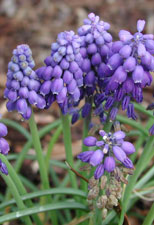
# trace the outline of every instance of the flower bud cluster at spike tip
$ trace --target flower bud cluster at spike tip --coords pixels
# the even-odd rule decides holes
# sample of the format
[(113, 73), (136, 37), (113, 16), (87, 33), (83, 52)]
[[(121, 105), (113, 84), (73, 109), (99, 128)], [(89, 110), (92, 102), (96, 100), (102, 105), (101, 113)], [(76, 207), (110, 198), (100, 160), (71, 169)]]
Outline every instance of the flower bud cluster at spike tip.
[(106, 101), (105, 108), (107, 110), (113, 107), (115, 108), (110, 112), (110, 116), (111, 120), (114, 120), (116, 116), (118, 110), (114, 107), (116, 102), (120, 103), (122, 107), (122, 110), (127, 110), (127, 116), (130, 118), (135, 119), (137, 118), (135, 113), (133, 104), (129, 101), (134, 101), (141, 103), (143, 99), (142, 91), (144, 87), (151, 85), (152, 79), (150, 72), (154, 71), (154, 56), (151, 54), (154, 54), (154, 38), (152, 34), (142, 34), (145, 24), (145, 20), (137, 20), (137, 31), (133, 36), (129, 31), (122, 30), (119, 32), (119, 36), (120, 40), (113, 42), (111, 47), (110, 56), (106, 63), (107, 68), (112, 71), (111, 76), (109, 71), (107, 75), (104, 79), (102, 86), (105, 93), (104, 101)]
[(8, 111), (11, 111), (16, 110), (21, 114), (24, 119), (29, 119), (31, 115), (31, 109), (30, 104), (35, 105), (39, 108), (42, 109), (44, 108), (46, 104), (44, 99), (40, 93), (39, 95), (39, 91), (41, 83), (40, 82), (37, 75), (33, 69), (35, 65), (34, 61), (32, 57), (32, 53), (28, 45), (24, 44), (17, 46), (17, 48), (13, 50), (13, 55), (8, 65), (8, 70), (7, 77), (6, 88), (4, 92), (4, 97), (8, 99), (7, 106)]
[[(7, 155), (10, 149), (8, 142), (6, 141), (4, 137), (6, 136), (8, 131), (7, 132), (7, 127), (2, 123), (0, 121), (0, 154)], [(5, 163), (4, 164), (0, 158), (0, 171), (5, 174), (8, 175), (8, 171), (6, 166)]]
[[(83, 85), (83, 73), (80, 67), (82, 59), (80, 52), (81, 38), (72, 31), (66, 31), (59, 34), (56, 42), (51, 45), (51, 55), (47, 57), (44, 61), (46, 65), (36, 70), (37, 75), (43, 80), (40, 90), (41, 94), (45, 96), (46, 102), (46, 108), (50, 107), (50, 106), (55, 100), (59, 105), (63, 114), (68, 113), (69, 109), (75, 105), (77, 105), (80, 99), (81, 95), (80, 90)], [(75, 119), (72, 121), (75, 121), (76, 117)]]
[(114, 133), (107, 133), (103, 130), (100, 130), (99, 132), (101, 139), (101, 141), (99, 137), (99, 141), (94, 137), (93, 136), (89, 136), (85, 138), (83, 142), (85, 146), (92, 147), (93, 147), (97, 150), (91, 150), (80, 153), (77, 157), (82, 161), (86, 163), (88, 163), (92, 166), (97, 168), (96, 169), (94, 175), (95, 179), (99, 179), (104, 173), (105, 170), (109, 173), (110, 173), (114, 171), (116, 167), (116, 160), (120, 161), (123, 165), (124, 167), (129, 168), (133, 168), (133, 164), (131, 160), (127, 157), (131, 154), (135, 152), (135, 148), (133, 144), (127, 141), (124, 141), (125, 135), (126, 134), (122, 131), (117, 131)]
[(112, 41), (112, 37), (110, 33), (108, 33), (110, 26), (109, 24), (105, 22), (100, 20), (99, 16), (97, 16), (93, 13), (88, 14), (88, 18), (84, 20), (84, 24), (78, 29), (78, 33), (82, 40), (81, 49), (80, 51), (83, 58), (82, 62), (81, 67), (84, 72), (84, 79), (85, 95), (89, 96), (93, 94), (96, 89), (97, 86), (101, 86), (101, 81), (108, 72), (111, 72), (110, 75), (111, 75), (112, 71), (109, 71), (105, 63), (110, 54), (110, 49)]

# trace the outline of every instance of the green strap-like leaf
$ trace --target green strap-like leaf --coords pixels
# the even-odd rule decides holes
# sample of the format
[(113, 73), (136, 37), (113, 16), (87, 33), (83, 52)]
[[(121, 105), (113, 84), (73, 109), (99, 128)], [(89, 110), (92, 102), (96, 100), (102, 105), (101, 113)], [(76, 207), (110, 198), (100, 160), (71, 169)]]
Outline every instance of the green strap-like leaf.
[(70, 209), (74, 209), (87, 210), (87, 207), (82, 204), (81, 204), (77, 202), (71, 201), (67, 201), (65, 202), (60, 202), (56, 203), (48, 204), (41, 206), (37, 206), (30, 208), (22, 210), (17, 211), (0, 217), (0, 224), (3, 224), (4, 222), (20, 218), (24, 216), (26, 216), (30, 215), (47, 211), (53, 210)]

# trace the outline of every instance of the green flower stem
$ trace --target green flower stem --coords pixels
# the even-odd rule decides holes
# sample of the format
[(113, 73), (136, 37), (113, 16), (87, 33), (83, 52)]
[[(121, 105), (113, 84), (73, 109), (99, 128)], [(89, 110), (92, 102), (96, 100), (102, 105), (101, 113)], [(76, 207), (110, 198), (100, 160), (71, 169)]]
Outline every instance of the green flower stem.
[[(41, 180), (43, 188), (45, 189), (49, 189), (50, 187), (48, 176), (47, 169), (45, 163), (44, 156), (43, 154), (41, 145), (38, 130), (35, 121), (33, 111), (32, 114), (29, 120), (29, 125), (32, 137), (33, 143), (34, 148), (35, 148), (37, 160), (38, 160), (40, 171)], [(56, 213), (52, 213), (51, 216), (52, 223), (55, 225), (57, 225), (57, 220)], [(46, 198), (47, 202), (51, 203), (51, 198)]]
[(154, 219), (154, 203), (153, 203), (151, 208), (145, 219), (143, 223), (143, 225), (151, 225), (153, 223)]
[[(72, 145), (71, 136), (70, 124), (69, 117), (70, 116), (61, 114), (61, 117), (63, 129), (63, 134), (65, 149), (66, 157), (66, 161), (72, 166), (74, 165), (73, 162)], [(77, 182), (75, 174), (70, 170), (69, 169), (69, 174), (71, 183), (73, 188), (77, 188)]]
[[(8, 171), (10, 175), (14, 182), (14, 185), (16, 185), (17, 189), (19, 193), (19, 194), (23, 195), (27, 194), (27, 192), (20, 179), (12, 166), (4, 155), (1, 155), (0, 157), (2, 160), (6, 165), (8, 169)], [(34, 215), (33, 218), (37, 225), (42, 225), (42, 223), (37, 215)], [(26, 201), (26, 205), (29, 207), (33, 206), (33, 202), (32, 204), (31, 200), (27, 200), (29, 201)], [(10, 188), (9, 189), (11, 192)]]
[(149, 118), (150, 116), (153, 120), (153, 117), (154, 119), (153, 112), (147, 110), (140, 104), (133, 102), (134, 106), (135, 109), (148, 116)]
[(45, 158), (46, 168), (47, 166), (47, 172), (49, 170), (50, 160), (54, 144), (56, 143), (62, 131), (62, 126), (60, 125), (55, 132), (52, 137), (49, 143), (47, 151)]
[[(26, 209), (26, 207), (23, 202), (19, 193), (13, 181), (13, 178), (11, 172), (9, 176), (8, 174), (7, 176), (1, 173), (1, 175), (5, 181), (11, 192), (15, 200), (17, 205), (20, 210)], [(26, 225), (32, 225), (32, 222), (29, 216), (25, 216), (24, 218), (23, 216), (23, 220), (25, 224)]]
[(122, 203), (122, 210), (119, 222), (119, 225), (122, 225), (124, 220), (124, 215), (127, 209), (131, 193), (136, 182), (138, 178), (148, 164), (151, 158), (153, 157), (154, 153), (153, 149), (154, 141), (154, 137), (152, 136), (151, 135), (148, 139), (143, 152), (138, 161), (136, 166), (135, 171), (132, 177), (131, 177), (125, 190), (124, 197)]

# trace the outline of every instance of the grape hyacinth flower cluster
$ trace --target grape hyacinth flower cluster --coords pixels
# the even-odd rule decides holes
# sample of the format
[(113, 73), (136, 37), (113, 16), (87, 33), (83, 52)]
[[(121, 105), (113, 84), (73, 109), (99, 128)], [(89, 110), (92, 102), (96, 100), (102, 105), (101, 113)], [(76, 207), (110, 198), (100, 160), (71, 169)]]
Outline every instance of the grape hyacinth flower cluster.
[(8, 111), (11, 111), (16, 110), (21, 114), (24, 119), (29, 119), (31, 115), (31, 104), (36, 106), (42, 110), (45, 106), (45, 100), (39, 93), (40, 86), (41, 84), (34, 70), (33, 69), (35, 65), (34, 61), (32, 57), (32, 53), (28, 45), (24, 44), (17, 46), (17, 48), (13, 50), (13, 55), (10, 62), (9, 61), (8, 68), (7, 79), (6, 88), (4, 92), (4, 97), (8, 99), (7, 106)]
[(116, 160), (117, 160), (122, 163), (123, 166), (127, 168), (133, 168), (133, 164), (131, 160), (127, 157), (131, 154), (135, 152), (135, 147), (130, 142), (124, 141), (125, 135), (126, 134), (122, 131), (117, 131), (112, 134), (111, 132), (107, 133), (103, 130), (100, 130), (99, 133), (101, 137), (101, 140), (97, 140), (97, 138), (92, 136), (89, 136), (85, 138), (83, 142), (85, 146), (97, 148), (96, 150), (91, 150), (83, 152), (78, 155), (78, 159), (79, 159), (83, 162), (88, 163), (92, 166), (97, 168), (96, 169), (94, 175), (95, 179), (99, 179), (103, 175), (105, 171), (109, 173), (113, 172), (115, 170), (116, 166)]
[(120, 30), (119, 35), (120, 41), (113, 42), (111, 49), (112, 55), (108, 60), (107, 65), (110, 70), (115, 72), (110, 78), (107, 85), (104, 90), (106, 95), (106, 99), (105, 110), (112, 108), (111, 112), (110, 117), (114, 120), (118, 111), (117, 106), (116, 108), (115, 102), (119, 102), (122, 106), (122, 110), (127, 110), (127, 115), (129, 118), (136, 119), (136, 115), (134, 111), (134, 105), (130, 102), (135, 100), (136, 102), (141, 103), (143, 99), (143, 95), (142, 94), (143, 88), (150, 85), (152, 81), (152, 77), (149, 71), (154, 71), (154, 56), (151, 55), (154, 53), (154, 42), (153, 38), (154, 38), (152, 34), (143, 34), (142, 32), (144, 28), (145, 24), (145, 20), (137, 20), (137, 32), (133, 35), (129, 32), (125, 30)]
[[(7, 155), (10, 149), (8, 142), (6, 141), (4, 137), (7, 135), (8, 131), (7, 132), (7, 127), (2, 123), (0, 123), (0, 154)], [(6, 166), (5, 163), (4, 164), (0, 158), (0, 171), (6, 175), (8, 175), (8, 171)]]
[(73, 106), (77, 105), (81, 97), (80, 89), (83, 85), (83, 72), (80, 66), (82, 59), (80, 52), (81, 38), (72, 31), (66, 31), (59, 34), (57, 38), (57, 42), (53, 43), (51, 47), (51, 55), (47, 57), (44, 61), (46, 65), (36, 70), (37, 75), (43, 80), (40, 90), (41, 94), (45, 97), (46, 101), (46, 109), (55, 101), (59, 104), (63, 114), (68, 113)]
[[(82, 70), (84, 73), (84, 97), (86, 97), (86, 101), (85, 105), (82, 110), (82, 117), (85, 117), (90, 113), (92, 102), (88, 101), (88, 97), (89, 97), (93, 96), (96, 92), (97, 91), (98, 93), (98, 86), (101, 91), (104, 84), (104, 76), (107, 75), (107, 76), (112, 74), (112, 72), (106, 65), (107, 60), (110, 55), (112, 42), (112, 37), (110, 33), (108, 31), (110, 27), (109, 23), (100, 20), (99, 16), (97, 16), (93, 13), (88, 14), (88, 18), (84, 20), (84, 24), (78, 29), (78, 33), (82, 40), (81, 47), (80, 51), (83, 58), (83, 60), (81, 66)], [(98, 115), (103, 118), (104, 114), (103, 113), (103, 109), (102, 105), (98, 104), (98, 102), (94, 101), (96, 108), (95, 114)]]

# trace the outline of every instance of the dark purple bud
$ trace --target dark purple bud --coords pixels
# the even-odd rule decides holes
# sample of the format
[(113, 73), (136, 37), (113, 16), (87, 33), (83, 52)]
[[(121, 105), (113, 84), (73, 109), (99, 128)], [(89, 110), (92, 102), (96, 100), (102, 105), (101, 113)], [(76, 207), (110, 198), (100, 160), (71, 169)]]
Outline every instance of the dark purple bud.
[(96, 106), (99, 106), (106, 98), (106, 97), (104, 93), (102, 94), (96, 94), (94, 97), (94, 102)]
[(122, 60), (121, 56), (117, 53), (115, 54), (109, 58), (107, 66), (112, 70), (114, 70), (121, 65), (122, 61)]
[(127, 72), (131, 72), (135, 69), (136, 65), (136, 59), (134, 57), (130, 56), (131, 57), (127, 58), (123, 65), (124, 70)]
[(26, 100), (22, 98), (18, 100), (17, 99), (16, 107), (17, 111), (21, 114), (25, 114), (27, 110), (28, 106)]
[(7, 129), (7, 127), (2, 123), (0, 123), (0, 138), (6, 136), (8, 132)]
[(14, 110), (16, 110), (16, 102), (8, 101), (6, 105), (8, 111), (11, 112)]
[(112, 79), (116, 82), (120, 84), (124, 82), (126, 80), (127, 76), (127, 74), (124, 70), (122, 66), (118, 67), (113, 75)]
[(35, 71), (37, 75), (40, 79), (42, 79), (42, 76), (45, 70), (46, 70), (46, 66), (44, 66), (39, 68)]
[(51, 66), (47, 66), (43, 72), (42, 73), (42, 79), (46, 80), (50, 80), (52, 78), (52, 74), (53, 68)]
[(134, 87), (133, 92), (133, 96), (138, 103), (139, 101), (139, 103), (143, 101), (143, 97), (141, 85), (140, 84), (136, 84)]
[(0, 160), (0, 171), (6, 175), (8, 175), (8, 170), (5, 164)]
[(40, 89), (40, 93), (44, 96), (50, 93), (51, 89), (51, 86), (52, 82), (48, 80), (49, 81), (46, 81), (42, 84)]
[(126, 159), (125, 158), (123, 162), (122, 162), (125, 167), (129, 168), (133, 168), (134, 167), (132, 162), (127, 156)]
[(124, 139), (126, 135), (125, 134), (123, 131), (118, 131), (113, 134), (113, 136), (117, 139), (115, 140)]
[(76, 157), (79, 159), (83, 162), (87, 162), (88, 163), (91, 157), (94, 153), (94, 151), (86, 151), (81, 153)]
[(114, 53), (118, 53), (121, 48), (123, 47), (123, 43), (120, 41), (115, 41), (114, 43), (113, 41), (112, 48), (112, 52)]
[(63, 78), (64, 83), (68, 84), (72, 81), (73, 77), (73, 75), (70, 71), (66, 70), (64, 73)]
[(154, 135), (154, 126), (153, 124), (149, 130), (150, 135)]
[(89, 45), (87, 49), (88, 54), (95, 54), (97, 52), (97, 48), (96, 44), (93, 43)]
[(130, 96), (125, 96), (122, 102), (122, 110), (126, 110), (130, 102)]
[(124, 58), (128, 58), (130, 55), (132, 51), (132, 47), (131, 49), (130, 45), (125, 45), (120, 49), (119, 54)]
[(104, 168), (103, 164), (99, 164), (101, 165), (98, 165), (94, 173), (94, 177), (96, 180), (100, 178), (101, 178), (104, 173)]
[(85, 78), (85, 85), (89, 87), (93, 87), (95, 84), (95, 73), (92, 71), (91, 71), (88, 73), (87, 74)]
[(56, 78), (53, 82), (52, 80), (51, 91), (54, 93), (52, 94), (56, 94), (60, 93), (61, 89), (62, 91), (63, 85), (63, 79), (59, 78), (57, 80)]
[(28, 107), (26, 113), (22, 115), (25, 120), (28, 120), (31, 116), (32, 112), (31, 107)]
[(62, 68), (61, 70), (60, 66), (56, 65), (53, 70), (52, 72), (52, 76), (56, 78), (60, 78), (62, 75)]
[(46, 57), (46, 59), (44, 61), (44, 63), (48, 66), (50, 66), (52, 61), (52, 57), (50, 56)]
[(115, 162), (114, 158), (109, 156), (110, 157), (106, 157), (104, 161), (104, 168), (107, 172), (111, 173), (110, 172), (114, 171), (116, 164), (115, 166)]
[(4, 93), (4, 98), (8, 98), (9, 89), (7, 88), (5, 88)]
[(115, 98), (111, 96), (109, 96), (105, 104), (105, 109), (108, 110), (113, 104), (115, 100)]
[(72, 116), (71, 124), (73, 124), (77, 122), (80, 117), (80, 115), (78, 111), (75, 111)]
[(126, 42), (131, 40), (133, 38), (133, 34), (132, 36), (131, 33), (125, 30), (121, 30), (119, 33), (119, 37), (122, 42)]
[(17, 97), (17, 92), (12, 90), (9, 91), (7, 96), (9, 100), (13, 102), (16, 101), (18, 96)]
[(122, 150), (123, 149), (118, 146), (113, 146), (113, 152), (117, 160), (122, 161), (120, 162), (125, 162), (123, 161), (127, 158), (126, 153)]
[(133, 91), (134, 87), (134, 83), (132, 79), (131, 78), (127, 78), (125, 82), (124, 82), (122, 87), (126, 94), (127, 93), (131, 93)]
[(70, 72), (75, 73), (79, 68), (78, 64), (74, 61), (70, 63), (70, 67), (69, 68)]
[(30, 104), (35, 105), (37, 104), (37, 100), (38, 96), (36, 92), (32, 90), (32, 91), (29, 92), (28, 100)]
[(133, 144), (129, 142), (125, 141), (124, 141), (121, 146), (121, 147), (123, 150), (127, 155), (132, 154), (135, 152), (135, 148)]
[(46, 105), (45, 109), (48, 109), (55, 100), (55, 97), (51, 92), (48, 96), (47, 94), (46, 101)]
[(71, 79), (73, 80), (68, 84), (67, 89), (70, 94), (73, 94), (77, 86), (76, 80), (75, 79)]
[(102, 60), (101, 61), (101, 57), (99, 53), (96, 53), (92, 56), (91, 61), (93, 66), (99, 65), (100, 64)]
[(145, 21), (143, 20), (138, 20), (137, 23), (137, 30), (138, 32), (142, 32), (144, 28), (145, 24)]
[(132, 74), (132, 78), (134, 81), (134, 83), (142, 83), (143, 78), (144, 74), (144, 71), (142, 66), (139, 65), (138, 64)]
[(56, 97), (58, 103), (63, 103), (65, 100), (67, 96), (67, 88), (65, 87), (64, 86), (60, 92)]
[(94, 146), (96, 145), (97, 139), (96, 138), (92, 136), (89, 136), (85, 138), (83, 142), (84, 144), (85, 145), (89, 147)]
[(89, 162), (92, 166), (96, 166), (100, 164), (102, 162), (104, 155), (102, 151), (102, 150), (99, 149), (95, 151), (94, 152), (90, 158)]
[(19, 90), (18, 95), (22, 98), (28, 98), (29, 96), (29, 91), (27, 87), (21, 87)]
[(131, 102), (128, 106), (127, 110), (127, 114), (128, 118), (132, 118), (132, 119), (136, 120), (137, 117), (134, 110), (134, 106)]
[(87, 117), (91, 111), (91, 104), (89, 103), (85, 103), (85, 105), (83, 106), (81, 114), (83, 118)]
[(64, 70), (68, 69), (69, 67), (69, 63), (66, 59), (62, 59), (61, 64), (60, 62), (60, 67)]
[(152, 77), (150, 73), (146, 71), (144, 71), (144, 74), (141, 85), (142, 88), (146, 87), (147, 85), (150, 86), (152, 81)]
[(91, 63), (89, 59), (84, 59), (82, 63), (81, 67), (84, 72), (89, 72), (91, 69)]
[(36, 104), (39, 109), (44, 109), (46, 105), (46, 102), (44, 98), (40, 95), (38, 95), (37, 100), (37, 104)]
[(110, 120), (114, 121), (116, 118), (116, 116), (118, 112), (118, 108), (114, 107), (113, 107), (110, 112)]

